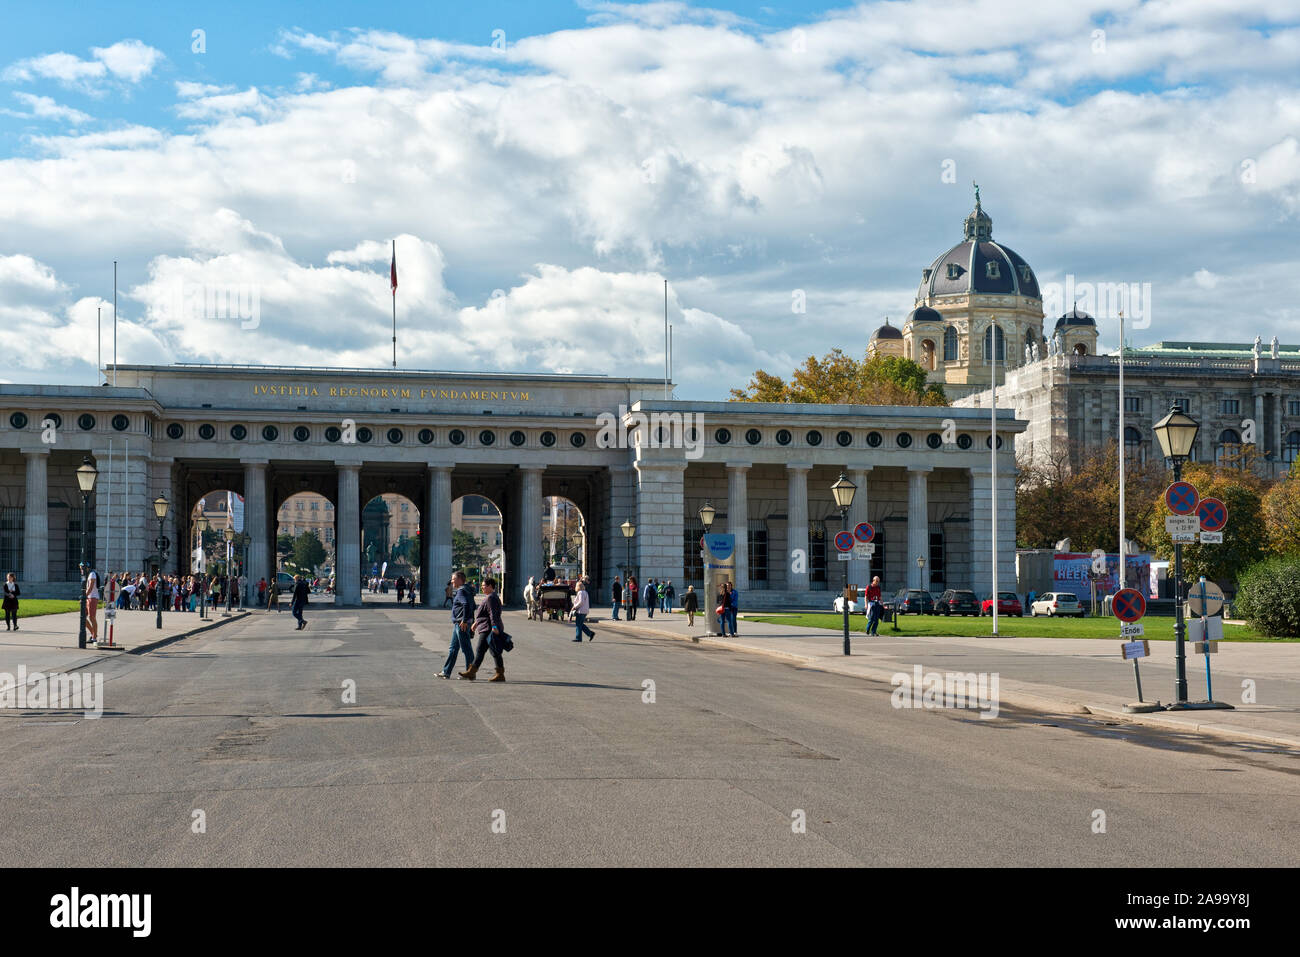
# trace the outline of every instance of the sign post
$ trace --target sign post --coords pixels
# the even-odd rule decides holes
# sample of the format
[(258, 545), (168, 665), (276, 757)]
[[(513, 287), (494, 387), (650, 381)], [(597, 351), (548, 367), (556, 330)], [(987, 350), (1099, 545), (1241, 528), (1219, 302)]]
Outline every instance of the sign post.
[[(1219, 614), (1223, 608), (1224, 596), (1220, 588), (1214, 583), (1201, 576), (1197, 585), (1188, 597), (1188, 608), (1199, 617), (1189, 622), (1188, 637), (1194, 644), (1194, 652), (1204, 654), (1207, 686), (1207, 701), (1194, 704), (1195, 708), (1232, 710), (1233, 706), (1226, 703), (1216, 702), (1213, 697), (1210, 654), (1217, 652), (1217, 643), (1223, 636), (1223, 622)], [(1226, 522), (1226, 508), (1222, 514)]]
[(716, 636), (721, 634), (716, 607), (717, 593), (724, 581), (733, 581), (735, 570), (735, 544), (734, 535), (721, 533), (706, 533), (701, 540), (704, 569), (704, 595), (706, 614), (706, 636)]
[(1137, 703), (1126, 705), (1123, 710), (1127, 713), (1147, 713), (1162, 709), (1160, 703), (1148, 704), (1144, 702), (1140, 674), (1139, 658), (1149, 656), (1149, 643), (1145, 640), (1138, 640), (1144, 633), (1144, 627), (1139, 622), (1147, 610), (1146, 597), (1137, 589), (1126, 587), (1116, 592), (1112, 599), (1112, 612), (1121, 623), (1121, 637), (1125, 639), (1121, 646), (1123, 658), (1133, 662), (1138, 699)]

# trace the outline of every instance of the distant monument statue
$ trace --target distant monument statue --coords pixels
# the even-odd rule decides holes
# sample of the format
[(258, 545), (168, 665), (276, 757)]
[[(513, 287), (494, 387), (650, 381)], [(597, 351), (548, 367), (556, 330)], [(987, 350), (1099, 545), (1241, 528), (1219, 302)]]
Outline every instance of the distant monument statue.
[(1032, 348), (1032, 360), (1035, 362), (1039, 361), (1040, 357), (1040, 348), (1038, 342), (1036, 340), (1031, 344)]
[(1024, 350), (1024, 364), (1027, 365), (1032, 362), (1032, 343), (1026, 342)]
[(1258, 334), (1255, 338), (1253, 348), (1253, 359), (1260, 359), (1262, 350), (1262, 339)]
[(1276, 335), (1274, 335), (1271, 340), (1271, 358), (1276, 359), (1280, 358), (1280, 348), (1279, 341)]

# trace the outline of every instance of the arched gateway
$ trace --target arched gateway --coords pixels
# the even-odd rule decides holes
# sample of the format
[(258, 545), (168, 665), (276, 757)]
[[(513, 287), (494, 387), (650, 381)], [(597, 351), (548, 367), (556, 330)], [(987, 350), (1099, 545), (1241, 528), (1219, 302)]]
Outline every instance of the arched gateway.
[[(563, 499), (580, 515), (581, 560), (603, 603), (611, 577), (629, 563), (643, 579), (671, 579), (682, 591), (698, 577), (699, 509), (708, 501), (717, 515), (711, 530), (736, 535), (736, 580), (748, 606), (824, 602), (844, 576), (863, 585), (869, 572), (883, 573), (887, 588), (934, 586), (979, 588), (990, 576), (990, 471), (987, 410), (669, 401), (660, 381), (583, 375), (527, 375), (237, 366), (119, 366), (115, 388), (0, 384), (0, 557), (24, 580), (24, 594), (75, 594), (65, 513), (80, 512), (75, 468), (88, 457), (99, 473), (88, 509), (91, 558), (115, 570), (146, 568), (159, 535), (153, 504), (161, 493), (171, 505), (162, 523), (167, 570), (188, 570), (193, 529), (184, 526), (203, 494), (225, 488), (243, 496), (248, 576), (253, 582), (273, 572), (277, 514), (291, 496), (310, 490), (332, 504), (338, 603), (360, 603), (363, 574), (363, 507), (378, 495), (402, 495), (417, 513), (423, 603), (438, 605), (451, 570), (453, 501), (476, 494), (499, 507), (506, 599), (518, 604), (527, 577), (542, 572), (549, 499)], [(837, 563), (824, 544), (841, 520), (828, 489), (842, 471), (859, 487), (849, 522), (872, 521), (885, 545), (873, 558)], [(1007, 410), (999, 422), (999, 576), (1014, 576), (1013, 444), (1009, 439), (1024, 426)]]

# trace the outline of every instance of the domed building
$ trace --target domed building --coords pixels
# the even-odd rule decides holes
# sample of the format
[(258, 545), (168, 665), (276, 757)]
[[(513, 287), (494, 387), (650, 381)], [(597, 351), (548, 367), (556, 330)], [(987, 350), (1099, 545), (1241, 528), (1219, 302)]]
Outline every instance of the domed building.
[(1076, 304), (1071, 310), (1056, 320), (1053, 337), (1059, 336), (1062, 355), (1095, 355), (1097, 350), (1098, 331), (1095, 319), (1086, 313), (1079, 310)]
[(876, 330), (869, 339), (868, 356), (883, 355), (889, 355), (899, 357), (905, 357), (905, 345), (903, 333), (899, 328), (891, 326), (887, 316), (885, 324)]
[(958, 398), (988, 386), (994, 354), (998, 362), (998, 382), (1003, 381), (1005, 361), (1020, 365), (1026, 343), (1037, 342), (1044, 349), (1042, 295), (1033, 269), (1017, 252), (993, 240), (991, 217), (982, 209), (977, 186), (975, 207), (963, 222), (963, 239), (934, 260), (923, 272), (913, 308), (902, 328), (904, 354), (931, 372), (930, 381), (942, 383), (949, 398)]

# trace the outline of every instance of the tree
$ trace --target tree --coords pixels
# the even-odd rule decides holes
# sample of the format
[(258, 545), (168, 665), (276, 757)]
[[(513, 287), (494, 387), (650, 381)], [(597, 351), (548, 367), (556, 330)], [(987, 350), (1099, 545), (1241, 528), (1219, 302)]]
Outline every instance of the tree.
[(317, 566), (323, 564), (326, 558), (326, 549), (314, 532), (310, 531), (303, 531), (294, 541), (293, 556), (292, 561), (295, 567), (305, 573), (313, 572)]
[[(1233, 584), (1241, 570), (1263, 559), (1268, 540), (1262, 517), (1263, 481), (1251, 472), (1234, 468), (1220, 469), (1202, 465), (1192, 465), (1184, 470), (1184, 479), (1196, 487), (1201, 498), (1214, 497), (1224, 502), (1228, 510), (1228, 525), (1223, 529), (1223, 544), (1184, 544), (1182, 550), (1184, 580), (1194, 580), (1202, 575), (1211, 580)], [(1157, 505), (1149, 521), (1147, 537), (1152, 549), (1162, 556), (1172, 559), (1174, 551), (1173, 543), (1163, 524), (1169, 512), (1163, 503), (1163, 490), (1155, 499)]]
[(1272, 486), (1264, 495), (1262, 505), (1263, 519), (1267, 527), (1270, 551), (1282, 555), (1300, 554), (1300, 458), (1292, 464), (1288, 478)]
[(282, 560), (288, 559), (292, 556), (294, 549), (294, 539), (292, 535), (286, 534), (280, 534), (277, 538), (277, 552)]
[(477, 569), (487, 563), (488, 557), (483, 550), (483, 543), (473, 535), (457, 529), (452, 529), (452, 563), (454, 569)]
[(836, 348), (820, 359), (810, 355), (802, 365), (794, 370), (788, 383), (778, 376), (759, 370), (754, 373), (746, 390), (731, 389), (732, 401), (879, 405), (948, 406), (941, 384), (926, 384), (927, 371), (911, 359), (885, 355), (867, 356), (859, 362)]

